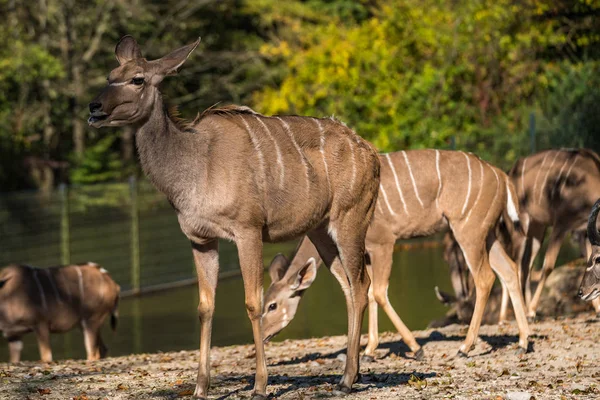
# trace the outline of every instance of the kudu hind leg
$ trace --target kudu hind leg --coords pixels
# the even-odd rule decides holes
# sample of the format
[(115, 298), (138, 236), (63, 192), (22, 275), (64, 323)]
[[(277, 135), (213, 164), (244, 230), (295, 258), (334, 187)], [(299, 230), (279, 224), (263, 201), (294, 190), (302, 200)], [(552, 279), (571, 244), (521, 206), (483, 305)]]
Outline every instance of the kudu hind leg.
[[(389, 282), (392, 268), (393, 258), (394, 243), (391, 242), (384, 245), (378, 246), (370, 250), (373, 272), (373, 276), (371, 284), (376, 302), (380, 305), (402, 337), (403, 341), (415, 354), (415, 358), (420, 359), (424, 356), (421, 346), (417, 342), (414, 336), (398, 315), (389, 300), (388, 293)], [(366, 354), (368, 354), (369, 346), (367, 346)], [(372, 351), (376, 350), (373, 347)]]
[(194, 396), (200, 398), (206, 398), (210, 382), (210, 349), (212, 326), (212, 320), (214, 312), (215, 302), (215, 295), (217, 283), (219, 266), (218, 253), (218, 241), (214, 240), (203, 245), (192, 243), (193, 256), (197, 274), (199, 295), (198, 315), (200, 324), (200, 353), (197, 380)]
[(101, 355), (100, 347), (98, 339), (99, 339), (99, 328), (98, 324), (93, 321), (87, 320), (82, 320), (81, 324), (83, 332), (87, 358), (88, 361), (94, 361), (100, 359)]
[(20, 360), (23, 347), (23, 343), (21, 337), (15, 337), (8, 337), (9, 357), (9, 363), (18, 363)]
[(45, 323), (39, 323), (34, 329), (37, 337), (38, 345), (40, 356), (41, 361), (46, 362), (52, 362), (52, 353), (50, 345), (50, 335), (49, 326)]
[(255, 347), (256, 359), (256, 369), (253, 399), (266, 399), (267, 370), (263, 339), (262, 320), (263, 281), (262, 232), (257, 230), (256, 232), (248, 232), (241, 235), (235, 235), (240, 238), (236, 240), (242, 275), (244, 284), (246, 309), (251, 322)]
[(516, 264), (510, 258), (506, 253), (501, 244), (496, 239), (490, 248), (489, 257), (491, 267), (499, 276), (503, 286), (507, 291), (510, 296), (519, 329), (519, 342), (520, 352), (526, 352), (528, 347), (528, 339), (530, 332), (525, 313), (525, 305), (521, 289), (519, 284), (518, 271)]

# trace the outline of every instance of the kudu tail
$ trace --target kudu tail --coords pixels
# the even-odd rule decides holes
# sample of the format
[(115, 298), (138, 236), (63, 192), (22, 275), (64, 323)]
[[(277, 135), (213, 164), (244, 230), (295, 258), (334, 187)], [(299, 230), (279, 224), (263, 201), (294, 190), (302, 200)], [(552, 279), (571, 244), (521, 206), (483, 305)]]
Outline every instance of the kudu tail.
[(507, 177), (506, 181), (507, 201), (505, 209), (503, 213), (504, 218), (507, 224), (512, 224), (515, 230), (525, 235), (526, 228), (520, 219), (519, 215), (520, 215), (518, 196), (517, 196), (515, 188), (513, 184), (509, 182)]

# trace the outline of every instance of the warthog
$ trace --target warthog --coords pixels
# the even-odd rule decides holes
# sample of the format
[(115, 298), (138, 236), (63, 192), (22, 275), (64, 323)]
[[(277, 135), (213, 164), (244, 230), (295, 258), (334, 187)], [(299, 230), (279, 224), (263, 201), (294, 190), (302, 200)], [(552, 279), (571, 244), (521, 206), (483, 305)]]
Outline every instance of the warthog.
[(60, 333), (68, 331), (79, 325), (83, 329), (88, 360), (95, 360), (105, 356), (107, 350), (100, 336), (100, 329), (106, 317), (111, 314), (111, 325), (114, 331), (117, 321), (117, 310), (120, 288), (110, 277), (107, 271), (94, 263), (61, 266), (42, 269), (23, 265), (10, 265), (0, 270), (0, 329), (9, 342), (10, 362), (19, 362), (22, 348), (21, 336), (32, 331), (36, 333), (41, 361), (52, 362), (52, 354), (50, 346), (50, 333)]

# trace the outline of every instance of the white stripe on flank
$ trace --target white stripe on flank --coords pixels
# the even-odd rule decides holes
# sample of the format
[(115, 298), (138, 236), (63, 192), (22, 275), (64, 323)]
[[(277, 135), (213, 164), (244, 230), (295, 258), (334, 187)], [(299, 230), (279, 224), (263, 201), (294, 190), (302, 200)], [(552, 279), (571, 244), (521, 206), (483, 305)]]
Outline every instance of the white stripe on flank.
[(420, 204), (423, 209), (424, 205), (420, 197), (414, 177), (412, 171), (407, 155), (405, 151), (402, 151), (405, 161), (409, 171), (410, 176), (415, 193), (416, 197)]
[(494, 173), (497, 183), (495, 194), (494, 194), (492, 202), (490, 205), (490, 206), (486, 212), (486, 214), (482, 222), (485, 224), (485, 220), (486, 221), (489, 214), (489, 212), (492, 208), (492, 206), (496, 200), (498, 194), (499, 188), (499, 178), (494, 167), (490, 167), (491, 169)]
[(355, 155), (352, 142), (349, 136), (346, 137), (350, 149), (352, 164), (352, 176), (350, 186), (350, 190), (353, 191), (356, 178), (356, 166)]
[(547, 157), (549, 153), (547, 151), (542, 161), (542, 163), (538, 170), (534, 184), (532, 196), (535, 197), (536, 193), (536, 190), (538, 182), (539, 177), (541, 172), (543, 168)]
[[(404, 199), (402, 190), (400, 185), (399, 182), (395, 168), (390, 157), (389, 153), (386, 153), (385, 156), (389, 164), (391, 170), (393, 174), (397, 190), (399, 194), (399, 196), (403, 205), (404, 210), (407, 215), (409, 215), (409, 212), (408, 212), (406, 203)], [(387, 202), (387, 197), (386, 200)]]
[(320, 151), (322, 155), (323, 162), (327, 181), (328, 186), (328, 190), (330, 193), (330, 182), (328, 170), (328, 166), (325, 155), (325, 141), (324, 130), (321, 123), (318, 119), (314, 118), (313, 117), (313, 121), (316, 123), (320, 133)]
[(551, 195), (552, 198), (558, 187), (561, 182), (560, 178), (561, 178), (563, 171), (569, 160), (568, 157), (564, 162), (559, 171), (559, 173), (556, 179), (556, 181), (553, 189)]
[(270, 131), (265, 123), (259, 117), (255, 115), (256, 120), (261, 124), (273, 142), (275, 147), (276, 152), (277, 160), (280, 172), (280, 188), (283, 188), (284, 184), (285, 172), (284, 164), (282, 155), (281, 150), (275, 138)]
[(436, 154), (436, 168), (438, 179), (438, 189), (436, 197), (436, 206), (438, 210), (439, 208), (439, 199), (442, 188), (442, 183), (440, 167), (440, 155), (439, 150), (435, 150)]
[(469, 179), (468, 184), (468, 188), (467, 193), (463, 207), (461, 212), (461, 216), (463, 216), (466, 210), (470, 196), (471, 192), (472, 180), (472, 171), (471, 169), (469, 156), (465, 153), (462, 153), (465, 157), (467, 161)]
[(51, 272), (50, 269), (46, 268), (44, 271), (46, 272), (48, 276), (48, 280), (49, 280), (51, 285), (56, 299), (58, 303), (62, 303), (62, 301), (59, 294), (56, 286)]
[(261, 150), (260, 145), (257, 139), (248, 123), (243, 116), (240, 116), (241, 119), (250, 137), (252, 143), (257, 153), (257, 156), (259, 161), (259, 165), (261, 170), (263, 183), (263, 190), (266, 194), (266, 188), (264, 187), (267, 184), (266, 179), (266, 168), (265, 163), (264, 156)]
[(544, 189), (546, 186), (549, 174), (554, 164), (559, 153), (557, 150), (551, 164), (550, 165), (547, 169), (543, 184), (541, 188), (540, 193), (538, 200), (538, 204), (541, 204), (542, 197), (544, 193)]
[(521, 173), (521, 186), (522, 196), (525, 196), (524, 178), (525, 167), (527, 162), (527, 158), (526, 157), (523, 161), (523, 165)]
[(390, 213), (393, 215), (397, 215), (396, 214), (392, 209), (388, 200), (388, 198), (384, 188), (382, 184), (380, 184), (380, 191), (382, 192), (384, 200)]
[(560, 191), (559, 189), (559, 194), (560, 194), (566, 185), (567, 182), (570, 175), (571, 171), (573, 167), (576, 163), (578, 159), (576, 154), (574, 158), (573, 157), (573, 162), (569, 168), (566, 175), (561, 187)]
[(507, 211), (509, 216), (513, 222), (517, 222), (519, 221), (519, 217), (518, 213), (516, 209), (516, 206), (513, 200), (509, 185), (508, 178), (505, 180), (507, 195)]
[(479, 187), (478, 194), (473, 204), (470, 208), (465, 220), (465, 224), (467, 223), (473, 210), (474, 210), (477, 204), (480, 199), (481, 195), (482, 194), (484, 173), (483, 168), (483, 162), (479, 159), (478, 159), (480, 166), (480, 183)]
[(34, 268), (32, 268), (33, 276), (40, 295), (40, 297), (44, 311), (47, 311), (47, 305), (46, 298), (44, 293), (43, 288), (37, 274), (38, 270)]
[(75, 266), (77, 274), (78, 274), (78, 282), (80, 294), (80, 304), (81, 308), (83, 308), (84, 294), (83, 275), (80, 267), (79, 266)]
[(300, 156), (301, 162), (303, 165), (305, 170), (306, 184), (306, 189), (308, 194), (310, 187), (309, 168), (308, 163), (304, 154), (295, 139), (288, 123), (279, 117), (275, 117), (281, 122), (283, 126), (285, 131), (289, 136), (295, 148)]

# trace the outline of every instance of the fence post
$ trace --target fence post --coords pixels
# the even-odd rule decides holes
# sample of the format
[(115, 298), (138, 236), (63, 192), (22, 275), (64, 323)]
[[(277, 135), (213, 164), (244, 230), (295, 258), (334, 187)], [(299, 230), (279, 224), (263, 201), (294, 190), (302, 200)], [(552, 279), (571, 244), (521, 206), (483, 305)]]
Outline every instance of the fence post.
[(131, 204), (130, 208), (131, 218), (131, 283), (133, 292), (137, 294), (140, 290), (140, 260), (139, 237), (139, 220), (138, 197), (138, 192), (137, 181), (134, 175), (129, 178)]
[(530, 140), (530, 146), (531, 154), (535, 153), (536, 151), (536, 124), (535, 115), (532, 111), (530, 114), (529, 122)]
[(61, 254), (61, 264), (66, 265), (70, 264), (70, 233), (69, 212), (69, 208), (68, 189), (66, 183), (61, 183), (59, 187), (60, 194), (61, 200), (61, 222), (60, 226)]

